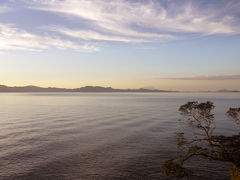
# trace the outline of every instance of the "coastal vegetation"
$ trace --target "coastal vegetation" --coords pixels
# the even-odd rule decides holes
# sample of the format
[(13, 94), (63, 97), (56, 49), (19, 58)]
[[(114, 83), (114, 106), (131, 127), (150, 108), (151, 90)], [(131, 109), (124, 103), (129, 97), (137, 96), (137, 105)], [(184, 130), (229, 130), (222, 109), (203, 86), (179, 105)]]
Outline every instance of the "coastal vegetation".
[[(216, 128), (215, 118), (213, 112), (212, 112), (215, 107), (213, 103), (209, 101), (201, 103), (195, 101), (191, 101), (179, 107), (180, 114), (187, 118), (182, 121), (188, 126), (191, 127), (193, 131), (191, 136), (187, 135), (187, 138), (183, 132), (177, 133), (177, 146), (180, 151), (180, 155), (176, 157), (166, 160), (162, 166), (162, 171), (163, 175), (167, 176), (178, 177), (182, 177), (190, 175), (190, 171), (184, 167), (184, 164), (193, 157), (200, 156), (211, 160), (224, 162), (228, 162), (232, 165), (229, 171), (232, 179), (233, 180), (240, 180), (240, 132), (237, 133), (230, 136), (220, 135), (215, 135), (214, 131)], [(230, 119), (234, 120), (236, 126), (240, 126), (240, 108), (229, 108), (226, 114)]]

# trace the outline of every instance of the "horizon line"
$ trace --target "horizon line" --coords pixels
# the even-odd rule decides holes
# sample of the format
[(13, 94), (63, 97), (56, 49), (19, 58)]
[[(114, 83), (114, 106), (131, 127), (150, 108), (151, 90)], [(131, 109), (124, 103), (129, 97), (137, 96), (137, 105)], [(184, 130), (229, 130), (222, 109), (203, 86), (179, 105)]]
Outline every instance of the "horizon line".
[[(119, 90), (120, 91), (135, 91), (146, 90), (150, 92), (186, 92), (204, 92), (208, 93), (215, 92), (240, 92), (240, 90), (234, 89), (227, 89), (209, 90), (175, 90), (165, 89), (147, 88), (143, 88), (145, 87), (139, 88), (114, 88), (110, 86), (89, 85), (73, 88), (60, 87), (50, 86), (46, 87), (34, 85), (30, 84), (31, 85), (16, 85), (12, 86), (1, 84), (0, 83), (0, 87), (3, 86), (7, 88), (26, 88), (28, 87), (46, 89), (70, 90), (74, 90), (86, 88), (96, 88), (109, 89), (115, 91)], [(1, 93), (1, 89), (0, 91)], [(101, 92), (100, 90), (99, 92)]]

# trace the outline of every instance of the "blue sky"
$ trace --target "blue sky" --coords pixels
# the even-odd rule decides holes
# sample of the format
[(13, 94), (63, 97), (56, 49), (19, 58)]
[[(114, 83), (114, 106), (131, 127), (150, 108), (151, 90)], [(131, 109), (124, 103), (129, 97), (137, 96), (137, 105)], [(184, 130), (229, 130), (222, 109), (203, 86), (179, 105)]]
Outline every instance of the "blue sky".
[(13, 85), (26, 85), (31, 84), (45, 86), (70, 87), (70, 88), (88, 85), (112, 86), (118, 88), (137, 88), (144, 87), (164, 89), (189, 90), (240, 89), (240, 1), (234, 0), (195, 0), (190, 1), (150, 0), (141, 0), (135, 1), (131, 0), (116, 0), (112, 1), (102, 0), (40, 0), (0, 0), (0, 84)]

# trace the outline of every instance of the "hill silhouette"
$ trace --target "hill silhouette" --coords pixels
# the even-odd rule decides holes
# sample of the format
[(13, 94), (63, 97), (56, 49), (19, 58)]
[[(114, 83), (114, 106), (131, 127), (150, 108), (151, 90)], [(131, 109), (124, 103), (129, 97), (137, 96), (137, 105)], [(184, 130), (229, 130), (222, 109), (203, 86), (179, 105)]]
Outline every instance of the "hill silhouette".
[(138, 89), (115, 89), (111, 87), (92, 86), (88, 86), (77, 88), (71, 89), (63, 88), (49, 87), (47, 88), (35, 86), (29, 85), (31, 86), (17, 86), (11, 87), (3, 85), (0, 85), (0, 92), (176, 92), (178, 91), (163, 90), (153, 89), (155, 90), (142, 88)]

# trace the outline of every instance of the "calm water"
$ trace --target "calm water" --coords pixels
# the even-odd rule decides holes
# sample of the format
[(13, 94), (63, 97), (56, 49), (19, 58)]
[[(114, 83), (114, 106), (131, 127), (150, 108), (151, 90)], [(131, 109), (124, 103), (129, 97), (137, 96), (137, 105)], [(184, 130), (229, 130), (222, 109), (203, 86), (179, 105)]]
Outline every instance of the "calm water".
[[(203, 101), (210, 100), (215, 103), (216, 120), (218, 128), (215, 133), (229, 134), (237, 132), (232, 122), (226, 118), (224, 114), (229, 107), (240, 106), (240, 93), (226, 94), (188, 94), (182, 93), (130, 94), (84, 93), (80, 94), (75, 93), (3, 93), (0, 96), (0, 179), (122, 179), (169, 179), (161, 176), (161, 166), (164, 160), (176, 155), (176, 133), (184, 129), (183, 125), (178, 122), (180, 116), (177, 111), (179, 106), (190, 100), (196, 100)], [(228, 179), (228, 164), (202, 161), (194, 158), (187, 166), (194, 172), (194, 179)]]

